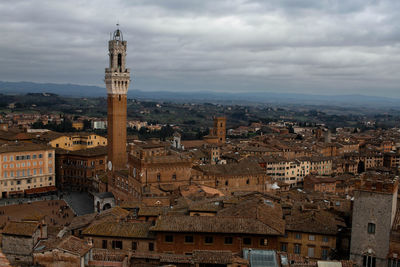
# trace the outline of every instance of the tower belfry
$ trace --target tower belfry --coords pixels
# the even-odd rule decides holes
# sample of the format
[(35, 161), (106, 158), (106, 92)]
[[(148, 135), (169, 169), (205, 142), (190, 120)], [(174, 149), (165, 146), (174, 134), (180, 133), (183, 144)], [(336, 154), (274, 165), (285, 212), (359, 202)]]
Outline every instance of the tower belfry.
[(127, 159), (126, 144), (126, 132), (127, 110), (127, 93), (130, 82), (130, 70), (125, 67), (126, 63), (126, 56), (127, 42), (123, 40), (122, 32), (117, 27), (108, 43), (109, 51), (109, 67), (105, 69), (105, 82), (107, 90), (108, 120), (108, 170), (117, 170), (126, 168)]

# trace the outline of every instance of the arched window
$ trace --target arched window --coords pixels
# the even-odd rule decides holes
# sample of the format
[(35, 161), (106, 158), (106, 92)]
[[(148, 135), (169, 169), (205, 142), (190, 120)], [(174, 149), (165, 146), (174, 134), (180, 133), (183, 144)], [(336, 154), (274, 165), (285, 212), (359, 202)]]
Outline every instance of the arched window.
[(122, 68), (122, 54), (118, 54), (118, 67), (119, 71), (123, 71), (121, 70)]

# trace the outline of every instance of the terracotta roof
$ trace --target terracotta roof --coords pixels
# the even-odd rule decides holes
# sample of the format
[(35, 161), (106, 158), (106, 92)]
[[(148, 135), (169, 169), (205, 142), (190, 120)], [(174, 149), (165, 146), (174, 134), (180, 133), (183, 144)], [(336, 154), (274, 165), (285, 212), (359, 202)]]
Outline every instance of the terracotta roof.
[(58, 148), (57, 150), (56, 148), (56, 154), (65, 155), (82, 156), (87, 157), (100, 156), (107, 155), (107, 146), (96, 146), (98, 147), (84, 149), (72, 151), (67, 150)]
[(53, 148), (48, 146), (30, 143), (13, 143), (11, 144), (4, 144), (0, 145), (0, 153), (19, 152), (31, 151), (50, 150), (54, 150)]
[(169, 207), (150, 206), (143, 206), (141, 207), (140, 207), (138, 212), (138, 216), (158, 216), (166, 213), (169, 209)]
[(26, 140), (31, 140), (32, 138), (33, 137), (29, 134), (24, 132), (18, 132), (10, 131), (12, 130), (6, 131), (0, 130), (0, 139), (8, 141)]
[(208, 144), (203, 140), (183, 140), (185, 141), (181, 141), (181, 143), (184, 147), (186, 149), (194, 148), (196, 147), (200, 147), (204, 145), (204, 144)]
[(250, 218), (257, 220), (274, 229), (277, 233), (284, 234), (285, 228), (285, 221), (282, 219), (283, 215), (282, 210), (280, 205), (268, 199), (258, 197), (250, 196), (250, 199), (242, 201), (235, 205), (234, 206), (223, 209), (218, 212), (218, 216), (230, 216)]
[(35, 232), (38, 228), (40, 224), (37, 222), (21, 222), (11, 221), (7, 223), (2, 232), (3, 235), (12, 235), (21, 236), (32, 237)]
[(129, 215), (129, 211), (126, 210), (121, 208), (118, 206), (103, 211), (99, 214), (97, 216), (98, 219), (110, 218), (113, 220), (116, 218), (125, 218)]
[(266, 235), (278, 235), (282, 234), (269, 226), (257, 220), (249, 218), (213, 216), (175, 216), (168, 215), (164, 216), (160, 216), (157, 220), (155, 226), (151, 227), (151, 231), (168, 232), (180, 232), (215, 233), (240, 233)]
[(85, 255), (91, 248), (92, 246), (86, 243), (87, 242), (74, 236), (69, 236), (60, 243), (57, 247), (59, 249), (70, 253), (73, 254), (81, 256)]
[(336, 219), (335, 215), (329, 212), (325, 211), (314, 211), (295, 211), (290, 215), (286, 217), (286, 230), (300, 232), (321, 234), (332, 235), (336, 235), (340, 226), (344, 226), (341, 222)]
[(263, 169), (257, 163), (253, 162), (244, 162), (242, 163), (223, 164), (211, 165), (201, 165), (193, 167), (193, 168), (198, 170), (202, 172), (207, 175), (246, 175), (263, 174), (265, 173)]
[(100, 222), (95, 222), (84, 230), (82, 232), (83, 235), (92, 236), (105, 236), (109, 237), (111, 236), (115, 237), (132, 238), (153, 238), (149, 231), (151, 223), (143, 222), (107, 221)]
[(71, 222), (67, 228), (69, 230), (73, 230), (81, 228), (86, 226), (93, 222), (95, 220), (97, 213), (90, 213), (92, 214), (87, 214), (85, 215), (74, 217)]
[(193, 258), (194, 262), (198, 263), (209, 264), (228, 264), (232, 263), (233, 259), (233, 256), (231, 251), (218, 251), (198, 250), (194, 250), (193, 253)]

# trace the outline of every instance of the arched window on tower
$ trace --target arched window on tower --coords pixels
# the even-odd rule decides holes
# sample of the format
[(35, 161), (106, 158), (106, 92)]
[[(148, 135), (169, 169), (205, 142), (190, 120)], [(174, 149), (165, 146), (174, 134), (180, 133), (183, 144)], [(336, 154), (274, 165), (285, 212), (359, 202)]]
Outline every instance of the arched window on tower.
[(122, 70), (122, 54), (118, 54), (118, 68), (121, 73)]
[(110, 53), (110, 67), (109, 65), (110, 69), (113, 67), (113, 55), (114, 54)]

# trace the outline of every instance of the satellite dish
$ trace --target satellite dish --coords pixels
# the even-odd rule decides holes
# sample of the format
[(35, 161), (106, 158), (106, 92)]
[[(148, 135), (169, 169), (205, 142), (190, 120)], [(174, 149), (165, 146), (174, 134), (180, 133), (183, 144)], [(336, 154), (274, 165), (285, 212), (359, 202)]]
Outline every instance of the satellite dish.
[(110, 161), (108, 161), (108, 168), (110, 172), (112, 169), (112, 162)]

